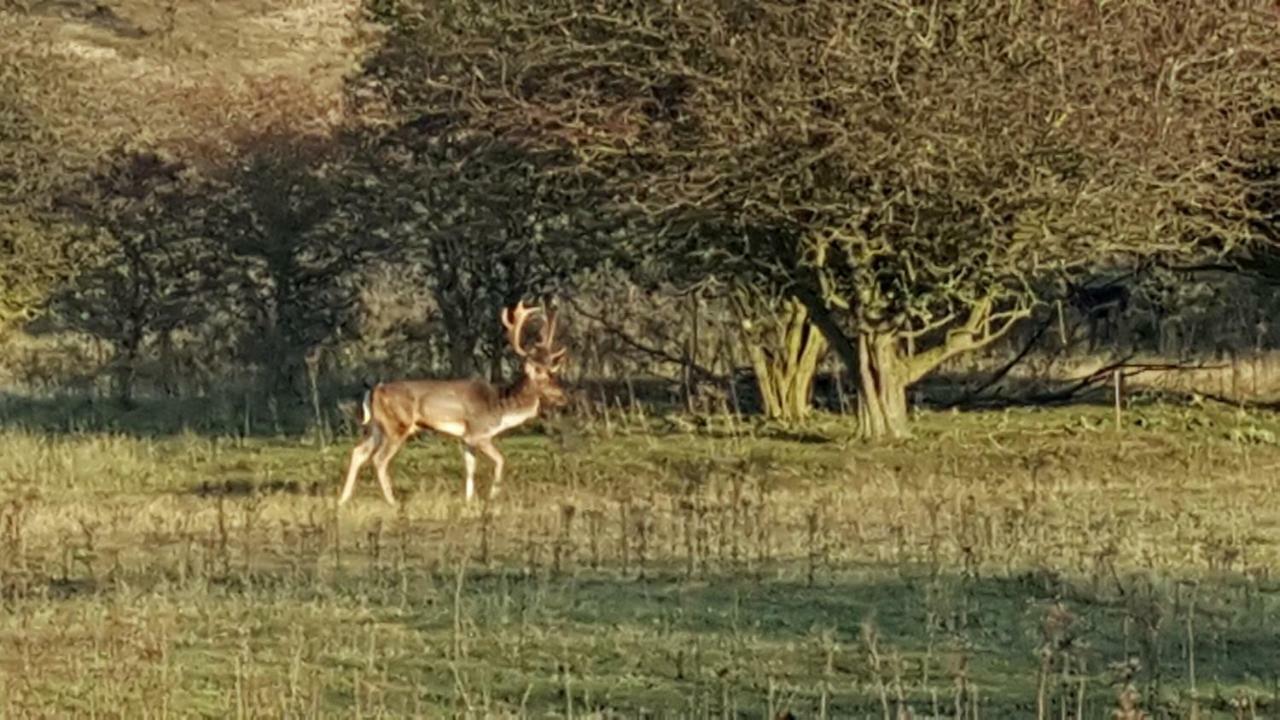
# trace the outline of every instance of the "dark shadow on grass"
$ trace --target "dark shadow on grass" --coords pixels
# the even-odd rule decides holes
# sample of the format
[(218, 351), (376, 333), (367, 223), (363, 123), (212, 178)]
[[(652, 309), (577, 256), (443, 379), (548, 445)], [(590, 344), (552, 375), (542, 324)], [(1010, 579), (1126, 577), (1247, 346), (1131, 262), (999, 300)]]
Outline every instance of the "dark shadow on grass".
[(277, 480), (257, 481), (239, 478), (217, 481), (203, 481), (191, 487), (186, 493), (202, 498), (217, 497), (246, 497), (254, 495), (267, 495), (278, 494), (317, 497), (328, 493), (332, 484), (318, 481), (302, 482), (295, 480)]
[(0, 601), (11, 602), (40, 598), (55, 601), (72, 600), (96, 593), (102, 588), (102, 584), (97, 578), (56, 577), (29, 572), (23, 573), (5, 573), (0, 573)]
[[(1123, 628), (1142, 627), (1152, 608), (1114, 595), (1097, 596), (1032, 572), (1003, 578), (911, 575), (886, 566), (836, 574), (813, 583), (745, 577), (689, 579), (674, 571), (631, 580), (603, 577), (566, 577), (548, 582), (528, 573), (479, 570), (466, 575), (464, 593), (470, 603), (480, 598), (506, 597), (518, 606), (537, 601), (540, 615), (554, 619), (563, 637), (592, 637), (620, 631), (621, 637), (654, 636), (651, 644), (665, 646), (669, 669), (647, 668), (661, 680), (693, 693), (708, 671), (692, 665), (694, 653), (704, 653), (713, 673), (724, 673), (735, 667), (775, 667), (788, 663), (786, 674), (800, 691), (805, 715), (817, 708), (819, 682), (825, 677), (837, 687), (864, 689), (832, 693), (827, 710), (835, 717), (879, 716), (880, 702), (868, 685), (866, 627), (873, 627), (882, 656), (921, 658), (933, 651), (934, 679), (940, 687), (952, 684), (946, 663), (965, 656), (969, 681), (981, 687), (986, 717), (1026, 717), (1035, 712), (1038, 653), (1045, 623), (1062, 621), (1061, 608), (1077, 621), (1070, 632), (1079, 634), (1078, 651), (1095, 675), (1088, 689), (1093, 717), (1115, 699), (1106, 668), (1137, 654), (1138, 639)], [(1224, 627), (1207, 611), (1197, 621), (1223, 652), (1204, 651), (1197, 661), (1197, 672), (1221, 682), (1251, 684), (1260, 690), (1272, 675), (1275, 648), (1280, 647), (1280, 629), (1263, 623)], [(1186, 661), (1176, 652), (1160, 652), (1154, 669), (1148, 666), (1137, 680), (1186, 689), (1188, 680)], [(422, 634), (447, 633), (451, 616), (437, 611), (403, 619)], [(1177, 648), (1185, 631), (1185, 618), (1158, 626), (1159, 646)], [(762, 707), (766, 704), (762, 687), (737, 687), (736, 696)], [(627, 675), (631, 666), (618, 657), (615, 669), (605, 660), (593, 673)], [(840, 649), (829, 671), (824, 670), (824, 635)], [(1171, 598), (1160, 598), (1162, 613), (1175, 606)], [(452, 587), (452, 576), (436, 580), (444, 587)], [(915, 670), (907, 670), (911, 683), (919, 680)], [(1267, 601), (1280, 607), (1280, 596)], [(632, 709), (624, 697), (621, 708)]]
[[(46, 434), (113, 433), (149, 438), (186, 434), (210, 437), (266, 438), (302, 435), (321, 427), (332, 437), (356, 434), (358, 403), (363, 387), (330, 387), (321, 391), (319, 419), (311, 402), (295, 397), (270, 398), (251, 391), (230, 391), (223, 395), (194, 397), (141, 396), (126, 407), (116, 401), (81, 393), (65, 393), (36, 396), (0, 391), (0, 429), (20, 429)], [(1111, 386), (1105, 381), (1074, 389), (1080, 378), (1006, 378), (987, 391), (973, 396), (969, 391), (984, 384), (988, 375), (965, 373), (941, 373), (930, 376), (913, 388), (915, 402), (921, 407), (938, 410), (985, 411), (1013, 408), (1076, 406), (1107, 407), (1113, 402)], [(628, 383), (594, 381), (574, 388), (575, 414), (581, 422), (601, 422), (603, 406), (615, 408), (614, 412), (638, 405), (648, 417), (659, 417), (666, 412), (682, 414), (678, 383), (658, 379)], [(762, 420), (753, 392), (744, 387), (739, 390), (741, 417), (754, 435), (803, 444), (825, 444), (834, 438), (803, 423), (790, 427)], [(856, 397), (838, 394), (849, 386), (838, 384), (831, 374), (822, 374), (815, 381), (814, 406), (834, 414), (856, 408)], [(737, 437), (742, 429), (693, 417), (691, 421), (675, 422), (668, 430), (674, 433), (690, 431), (713, 438)], [(1177, 403), (1188, 399), (1186, 395), (1163, 390), (1159, 393), (1130, 394), (1126, 402), (1141, 404), (1156, 398)], [(1249, 402), (1249, 407), (1280, 412), (1280, 403)]]
[[(0, 429), (23, 430), (48, 434), (109, 433), (148, 438), (187, 434), (209, 437), (264, 438), (301, 435), (316, 428), (317, 422), (313, 406), (300, 400), (273, 400), (254, 394), (190, 397), (139, 397), (126, 406), (117, 401), (84, 394), (57, 394), (37, 396), (0, 392)], [(355, 430), (354, 412), (360, 392), (338, 390), (321, 398), (321, 419), (330, 435)]]
[[(969, 389), (981, 386), (988, 378), (985, 374), (957, 373), (932, 374), (916, 386), (921, 406), (936, 410), (981, 411), (1015, 408), (1046, 408), (1076, 406), (1110, 407), (1114, 402), (1114, 392), (1110, 373), (1100, 374), (1083, 387), (1081, 377), (1061, 378), (1004, 378), (997, 385), (980, 393), (971, 393)], [(1178, 404), (1191, 402), (1195, 396), (1233, 406), (1269, 411), (1280, 411), (1280, 401), (1262, 401), (1225, 397), (1203, 388), (1192, 391), (1144, 386), (1143, 381), (1149, 375), (1141, 367), (1121, 371), (1125, 375), (1123, 397), (1126, 405), (1142, 405), (1157, 401)]]
[(48, 581), (47, 585), (48, 595), (51, 600), (67, 600), (90, 595), (99, 591), (100, 583), (95, 579), (71, 578), (56, 578)]
[[(884, 563), (821, 569), (810, 584), (792, 563), (777, 563), (762, 569), (687, 574), (678, 562), (647, 566), (644, 577), (612, 567), (593, 569), (572, 560), (558, 573), (548, 568), (470, 566), (460, 580), (452, 563), (430, 566), (412, 562), (399, 572), (349, 546), (341, 573), (300, 574), (293, 560), (260, 555), (255, 567), (206, 572), (188, 578), (173, 571), (174, 557), (130, 573), (120, 581), (28, 577), (26, 599), (73, 600), (87, 593), (137, 592), (152, 583), (170, 593), (185, 583), (215, 590), (207, 602), (254, 608), (260, 594), (277, 614), (289, 603), (358, 607), (371, 624), (402, 625), (423, 642), (446, 643), (457, 635), (455, 599), (460, 598), (470, 652), (465, 667), (503, 702), (527, 699), (533, 709), (562, 707), (555, 670), (542, 660), (562, 662), (568, 646), (577, 678), (614, 686), (600, 708), (635, 714), (645, 707), (673, 707), (707, 689), (728, 687), (745, 711), (768, 706), (767, 679), (784, 682), (797, 717), (814, 716), (826, 685), (825, 709), (831, 717), (881, 716), (867, 644), (867, 628), (873, 628), (880, 657), (900, 658), (909, 700), (917, 711), (928, 705), (928, 690), (919, 688), (922, 658), (930, 657), (930, 689), (944, 694), (956, 684), (957, 667), (980, 691), (984, 718), (1028, 717), (1035, 712), (1038, 654), (1047, 622), (1072, 618), (1069, 633), (1090, 670), (1088, 717), (1101, 717), (1115, 702), (1107, 666), (1141, 655), (1143, 643), (1154, 640), (1161, 649), (1153, 667), (1144, 655), (1139, 687), (1158, 678), (1160, 687), (1180, 693), (1190, 685), (1185, 659), (1176, 649), (1184, 641), (1186, 607), (1162, 592), (1129, 594), (1050, 573), (1021, 572), (999, 577), (970, 577)], [(1201, 632), (1196, 674), (1224, 685), (1248, 685), (1262, 712), (1276, 706), (1270, 688), (1280, 627), (1264, 621), (1280, 609), (1280, 591), (1254, 592), (1247, 615), (1231, 604), (1239, 601), (1230, 578), (1202, 581), (1194, 624)], [(452, 678), (447, 661), (413, 664), (414, 673)], [(502, 654), (514, 632), (523, 635), (521, 659)], [(1153, 612), (1164, 615), (1147, 640), (1139, 636)], [(1217, 701), (1203, 695), (1203, 708)], [(660, 702), (648, 689), (668, 696)]]

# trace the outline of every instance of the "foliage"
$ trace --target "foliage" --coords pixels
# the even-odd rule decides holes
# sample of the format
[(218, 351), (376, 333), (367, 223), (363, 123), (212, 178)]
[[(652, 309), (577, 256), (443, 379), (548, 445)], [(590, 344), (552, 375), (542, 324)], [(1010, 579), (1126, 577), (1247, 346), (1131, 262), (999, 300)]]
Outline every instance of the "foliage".
[[(568, 296), (598, 318), (603, 303), (654, 299), (644, 335), (589, 345), (644, 353), (656, 360), (647, 370), (727, 380), (748, 357), (765, 398), (790, 385), (787, 402), (764, 403), (769, 414), (804, 414), (809, 361), (786, 338), (820, 338), (856, 377), (868, 434), (904, 432), (906, 388), (937, 367), (1010, 333), (1060, 276), (1101, 266), (1122, 269), (1144, 255), (1189, 256), (1210, 242), (1220, 251), (1256, 234), (1267, 216), (1265, 157), (1271, 10), (1251, 2), (1199, 10), (1179, 3), (949, 3), (944, 6), (693, 2), (651, 5), (605, 2), (588, 9), (566, 0), (526, 5), (382, 0), (362, 4), (365, 18), (349, 18), (350, 2), (320, 3), (303, 11), (232, 4), (215, 20), (201, 8), (120, 4), (55, 20), (45, 5), (1, 12), (0, 151), (11, 172), (0, 170), (0, 322), (15, 327), (61, 287), (61, 299), (104, 293), (114, 271), (118, 309), (129, 305), (123, 278), (180, 271), (196, 256), (200, 278), (156, 277), (150, 330), (136, 343), (142, 361), (208, 360), (203, 384), (257, 373), (272, 390), (298, 386), (306, 359), (350, 380), (380, 340), (366, 270), (395, 275), (421, 322), (396, 326), (398, 342), (427, 346), (431, 372), (498, 372), (503, 350), (493, 315), (516, 295)], [(150, 234), (130, 271), (119, 239), (95, 226), (103, 215), (60, 216), (57, 200), (122, 159), (123, 148), (168, 158), (192, 172), (188, 213)], [(690, 290), (720, 318), (733, 306), (737, 322), (702, 328), (679, 294)], [(131, 333), (69, 316), (61, 324), (115, 342)], [(603, 269), (624, 287), (587, 298), (580, 289)], [(204, 317), (179, 327), (161, 317), (164, 304)], [(309, 52), (295, 53), (279, 41), (284, 26)], [(744, 350), (723, 341), (750, 320)], [(595, 358), (597, 367), (637, 367)]]
[[(275, 282), (247, 266), (262, 261), (262, 248), (243, 254), (228, 253), (209, 227), (193, 227), (218, 220), (218, 205), (263, 188), (250, 188), (253, 165), (271, 166), (271, 145), (283, 137), (296, 138), (298, 148), (309, 138), (328, 135), (342, 119), (340, 77), (365, 45), (360, 25), (347, 16), (348, 2), (316, 2), (304, 12), (275, 4), (221, 3), (214, 7), (110, 2), (85, 11), (55, 3), (22, 3), (0, 7), (0, 327), (15, 327), (34, 318), (39, 308), (66, 310), (71, 316), (53, 320), (113, 341), (140, 333), (112, 327), (114, 310), (143, 301), (124, 297), (144, 274), (142, 296), (165, 295), (158, 301), (193, 312), (209, 308), (190, 345), (205, 345), (202, 359), (228, 365), (242, 356), (276, 370), (264, 345), (276, 335), (245, 329), (246, 307), (276, 312), (274, 288), (230, 286), (221, 273), (233, 267), (261, 283)], [(103, 205), (67, 214), (67, 198), (85, 201), (85, 189), (130, 154), (159, 156), (182, 166), (194, 178), (184, 190), (190, 218), (166, 218), (164, 227), (118, 238), (98, 224), (114, 222)], [(315, 323), (305, 319), (292, 323), (282, 369), (294, 373), (290, 359), (314, 346)], [(147, 355), (172, 353), (173, 332), (158, 327), (155, 334), (130, 342)], [(201, 280), (175, 276), (198, 254)], [(229, 334), (263, 341), (237, 353)], [(87, 328), (74, 306), (77, 302), (99, 317)], [(94, 307), (92, 297), (113, 295), (114, 308)], [(322, 299), (309, 291), (292, 293), (301, 301)], [(181, 245), (188, 260), (172, 261), (172, 251)], [(199, 285), (199, 302), (190, 288), (179, 292), (177, 285)], [(290, 284), (310, 284), (314, 278), (299, 277)]]
[[(69, 180), (93, 162), (99, 145), (87, 143), (84, 130), (68, 120), (69, 110), (79, 102), (74, 91), (83, 80), (74, 63), (50, 51), (41, 26), (0, 9), (0, 333), (34, 317), (50, 288), (74, 271), (78, 257), (66, 253), (65, 241), (70, 230), (53, 214), (53, 200)], [(109, 141), (108, 133), (102, 132), (102, 140)]]
[(291, 390), (302, 397), (305, 362), (324, 345), (354, 334), (358, 312), (356, 279), (365, 262), (386, 247), (381, 237), (368, 231), (367, 206), (360, 202), (359, 178), (346, 171), (350, 150), (326, 138), (269, 135), (257, 137), (221, 178), (208, 200), (205, 235), (221, 254), (225, 287), (247, 331), (241, 342), (240, 356), (266, 370), (266, 386), (273, 390)]
[(588, 11), (566, 1), (517, 6), (408, 0), (374, 5), (389, 24), (400, 64), (383, 66), (395, 93), (429, 116), (535, 148), (554, 148), (573, 157), (568, 170), (610, 188), (615, 211), (638, 214), (683, 257), (764, 273), (804, 302), (849, 368), (863, 373), (863, 403), (873, 431), (902, 432), (904, 388), (947, 359), (997, 339), (1030, 311), (1038, 276), (1119, 258), (1191, 251), (1208, 232), (1231, 244), (1244, 237), (1241, 183), (1222, 168), (1270, 77), (1267, 64), (1277, 45), (1270, 8), (1221, 6), (1210, 12), (1184, 4), (958, 3), (928, 6), (820, 2), (803, 4), (689, 2), (670, 5), (601, 4)]
[(432, 340), (446, 346), (449, 372), (463, 376), (485, 368), (495, 374), (506, 352), (506, 342), (497, 319), (501, 310), (520, 298), (547, 297), (569, 290), (574, 276), (590, 268), (590, 241), (580, 239), (593, 229), (592, 208), (572, 208), (559, 201), (557, 185), (537, 175), (536, 160), (493, 140), (430, 133), (409, 122), (391, 132), (367, 138), (364, 152), (348, 169), (379, 225), (376, 231), (388, 248), (382, 259), (392, 268), (412, 269), (425, 279), (420, 301), (423, 317), (436, 316), (443, 336)]
[(132, 400), (135, 378), (145, 342), (154, 337), (170, 338), (177, 330), (199, 326), (209, 318), (209, 306), (196, 301), (202, 275), (210, 265), (209, 245), (196, 236), (192, 210), (200, 182), (181, 164), (153, 154), (125, 152), (95, 174), (73, 201), (73, 214), (87, 225), (76, 244), (88, 246), (79, 253), (88, 260), (50, 296), (49, 305), (55, 329), (73, 329), (113, 343), (117, 350), (114, 372), (118, 397), (127, 402)]
[(1273, 88), (1271, 94), (1259, 102), (1260, 110), (1255, 114), (1251, 143), (1240, 151), (1240, 156), (1232, 167), (1248, 189), (1246, 212), (1251, 231), (1249, 241), (1230, 255), (1237, 268), (1274, 285), (1280, 283), (1280, 91)]

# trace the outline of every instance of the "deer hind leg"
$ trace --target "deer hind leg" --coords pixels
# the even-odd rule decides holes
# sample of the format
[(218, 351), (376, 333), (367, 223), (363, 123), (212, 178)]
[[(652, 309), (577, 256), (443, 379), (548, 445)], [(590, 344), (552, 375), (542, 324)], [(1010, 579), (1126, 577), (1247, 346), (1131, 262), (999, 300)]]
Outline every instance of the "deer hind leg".
[(353, 449), (351, 456), (344, 487), (338, 502), (339, 505), (345, 504), (353, 494), (356, 480), (360, 469), (374, 454), (382, 442), (382, 432), (376, 424), (367, 437)]
[(493, 476), (489, 491), (489, 498), (496, 497), (502, 482), (503, 471), (505, 462), (503, 455), (497, 449), (491, 439), (483, 439), (475, 442), (475, 447), (485, 454), (494, 464), (494, 469)]
[(373, 458), (376, 472), (382, 491), (387, 502), (394, 506), (396, 502), (392, 489), (389, 471), (389, 464), (401, 448), (408, 436), (408, 432), (402, 432), (387, 435), (384, 442), (379, 446)]
[(471, 501), (475, 493), (475, 476), (477, 461), (474, 448), (469, 444), (462, 445), (465, 470), (465, 496), (467, 501)]

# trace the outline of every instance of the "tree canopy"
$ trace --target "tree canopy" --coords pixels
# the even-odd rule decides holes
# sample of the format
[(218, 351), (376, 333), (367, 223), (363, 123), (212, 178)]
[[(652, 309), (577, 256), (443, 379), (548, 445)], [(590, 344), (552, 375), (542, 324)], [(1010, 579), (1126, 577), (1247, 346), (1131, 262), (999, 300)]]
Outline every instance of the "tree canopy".
[(1274, 57), (1280, 57), (1275, 11), (1270, 3), (1034, 2), (873, 3), (688, 1), (656, 3), (553, 1), (527, 4), (399, 1), (375, 5), (393, 34), (373, 74), (394, 103), (443, 123), (558, 157), (544, 172), (575, 174), (607, 188), (612, 210), (645, 219), (654, 244), (709, 273), (744, 276), (784, 288), (803, 304), (861, 382), (863, 417), (871, 434), (904, 431), (904, 388), (949, 358), (992, 342), (1030, 312), (1048, 277), (1113, 260), (1200, 251), (1208, 237), (1229, 248), (1248, 236), (1251, 211), (1242, 177), (1232, 171), (1261, 98), (1275, 94)]

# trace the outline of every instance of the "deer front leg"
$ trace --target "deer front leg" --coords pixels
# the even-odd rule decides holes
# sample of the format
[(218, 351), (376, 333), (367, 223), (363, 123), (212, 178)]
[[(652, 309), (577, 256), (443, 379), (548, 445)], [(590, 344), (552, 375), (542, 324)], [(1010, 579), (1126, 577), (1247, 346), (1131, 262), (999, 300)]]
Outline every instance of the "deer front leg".
[(374, 463), (380, 485), (385, 498), (388, 503), (394, 506), (396, 502), (392, 489), (389, 471), (389, 464), (400, 449), (407, 438), (405, 435), (394, 435), (387, 437), (378, 449), (374, 457)]
[(495, 497), (501, 484), (504, 466), (504, 458), (494, 445), (491, 439), (486, 439), (475, 442), (476, 447), (488, 457), (494, 464), (494, 470), (493, 477), (489, 491), (489, 499)]
[(474, 481), (477, 462), (474, 449), (470, 444), (464, 443), (462, 447), (466, 475), (465, 478), (465, 496), (467, 501), (471, 501), (474, 497), (475, 491)]
[(352, 496), (359, 471), (379, 447), (382, 435), (376, 425), (368, 436), (359, 444), (352, 451), (344, 487), (338, 502), (339, 506), (345, 504)]

